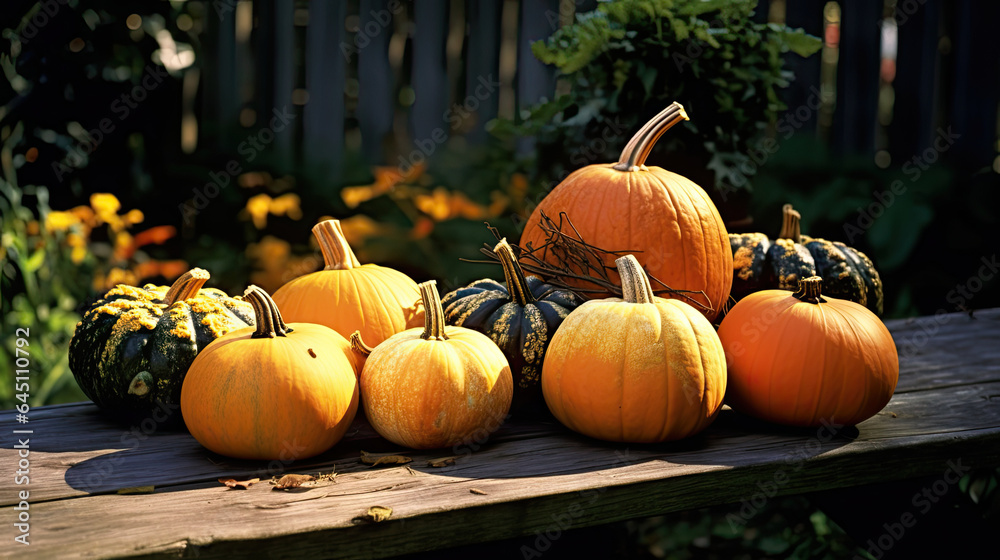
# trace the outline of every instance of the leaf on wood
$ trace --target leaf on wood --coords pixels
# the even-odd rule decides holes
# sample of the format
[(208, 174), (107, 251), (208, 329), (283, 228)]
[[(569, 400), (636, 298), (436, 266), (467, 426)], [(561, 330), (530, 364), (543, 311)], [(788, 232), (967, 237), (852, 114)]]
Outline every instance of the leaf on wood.
[(297, 474), (287, 474), (275, 481), (271, 481), (274, 485), (274, 490), (280, 490), (300, 487), (305, 483), (317, 480), (315, 476), (311, 475)]
[(362, 517), (365, 520), (377, 523), (389, 519), (393, 511), (391, 508), (382, 506), (371, 506)]
[(484, 491), (477, 488), (470, 488), (470, 493), (480, 495), (487, 495), (487, 492)]
[(224, 479), (219, 477), (218, 481), (223, 484), (229, 488), (247, 489), (255, 483), (259, 482), (259, 478), (254, 478), (247, 480), (238, 481), (232, 478)]
[(143, 486), (124, 488), (117, 490), (117, 494), (123, 495), (134, 494), (150, 494), (154, 492), (155, 486), (151, 485)]
[(434, 459), (428, 460), (427, 466), (437, 468), (454, 465), (456, 460), (459, 456), (450, 456)]
[(389, 455), (377, 456), (362, 450), (361, 453), (361, 461), (365, 464), (372, 466), (391, 464), (406, 464), (412, 461), (412, 459), (408, 457), (400, 455)]

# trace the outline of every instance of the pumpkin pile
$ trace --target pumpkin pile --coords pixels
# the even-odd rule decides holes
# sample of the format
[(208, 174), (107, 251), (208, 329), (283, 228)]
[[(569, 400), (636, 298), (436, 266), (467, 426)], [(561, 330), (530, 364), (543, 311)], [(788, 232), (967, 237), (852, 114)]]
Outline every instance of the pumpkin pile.
[[(391, 443), (419, 450), (456, 446), (484, 438), (509, 418), (534, 418), (549, 413), (571, 430), (592, 438), (619, 442), (652, 443), (688, 438), (708, 428), (726, 402), (739, 411), (771, 422), (796, 426), (858, 423), (876, 414), (892, 397), (900, 368), (892, 338), (876, 314), (882, 311), (882, 283), (870, 259), (847, 245), (801, 235), (799, 213), (786, 204), (783, 227), (776, 240), (759, 233), (729, 234), (708, 194), (692, 181), (644, 161), (664, 131), (689, 117), (675, 102), (635, 133), (616, 163), (589, 165), (569, 175), (537, 206), (517, 246), (501, 238), (490, 253), (502, 266), (503, 282), (486, 277), (440, 297), (434, 280), (418, 284), (398, 270), (358, 261), (337, 219), (321, 222), (312, 229), (324, 258), (324, 269), (289, 281), (271, 296), (253, 285), (237, 298), (203, 286), (210, 276), (200, 268), (189, 271), (171, 286), (115, 287), (87, 311), (70, 344), (70, 365), (81, 387), (98, 406), (125, 421), (142, 421), (164, 408), (180, 409), (187, 428), (201, 445), (224, 456), (261, 460), (301, 459), (325, 452), (343, 437), (361, 405), (372, 427)], [(581, 269), (556, 277), (547, 271), (572, 269), (563, 252), (548, 249), (546, 216), (565, 216), (601, 277), (600, 290), (582, 288), (587, 276)], [(735, 302), (717, 329), (712, 325), (733, 298)], [(665, 287), (654, 293), (650, 279)]]

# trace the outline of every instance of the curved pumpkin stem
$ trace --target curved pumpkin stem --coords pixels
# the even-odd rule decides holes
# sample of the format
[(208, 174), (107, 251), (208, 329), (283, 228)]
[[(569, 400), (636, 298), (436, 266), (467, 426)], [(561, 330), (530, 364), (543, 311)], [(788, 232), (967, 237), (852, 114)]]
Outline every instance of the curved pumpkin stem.
[(674, 102), (648, 122), (632, 137), (623, 150), (617, 163), (613, 168), (620, 171), (634, 171), (642, 168), (646, 159), (657, 141), (668, 129), (681, 122), (690, 119), (680, 103)]
[(345, 237), (339, 220), (327, 220), (314, 225), (312, 231), (319, 243), (325, 263), (325, 270), (345, 270), (361, 266)]
[(350, 337), (350, 342), (352, 351), (366, 358), (375, 350), (368, 346), (363, 342), (360, 331), (356, 330)]
[(616, 266), (622, 282), (623, 298), (627, 303), (653, 303), (654, 295), (648, 277), (637, 260), (633, 255), (625, 255), (615, 261)]
[(778, 238), (783, 239), (789, 239), (796, 243), (801, 243), (801, 230), (800, 223), (801, 215), (798, 211), (794, 210), (791, 204), (785, 204), (782, 209), (783, 215), (783, 224)]
[(267, 292), (252, 284), (245, 291), (243, 299), (251, 304), (255, 312), (256, 330), (250, 337), (255, 338), (274, 338), (278, 336), (285, 336), (294, 330), (284, 323), (279, 310), (274, 302)]
[(185, 300), (196, 295), (210, 277), (209, 273), (205, 270), (200, 268), (195, 268), (186, 272), (177, 279), (171, 286), (163, 298), (163, 303), (168, 306), (176, 302)]
[(418, 285), (425, 311), (425, 327), (423, 332), (420, 337), (425, 340), (447, 340), (448, 337), (445, 332), (445, 316), (441, 303), (439, 294), (436, 288), (436, 281), (430, 280)]
[(536, 302), (536, 300), (530, 291), (523, 271), (514, 254), (513, 250), (507, 242), (505, 237), (494, 248), (494, 252), (500, 260), (504, 273), (508, 291), (516, 304), (522, 307), (530, 303)]
[(828, 300), (822, 297), (822, 278), (818, 276), (814, 276), (799, 280), (798, 289), (792, 296), (804, 302), (816, 304), (824, 303)]

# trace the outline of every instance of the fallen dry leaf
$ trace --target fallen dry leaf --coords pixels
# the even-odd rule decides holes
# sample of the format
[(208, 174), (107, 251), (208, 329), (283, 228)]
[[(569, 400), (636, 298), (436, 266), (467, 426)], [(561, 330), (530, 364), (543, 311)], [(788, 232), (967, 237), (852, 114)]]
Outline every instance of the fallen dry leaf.
[(130, 494), (150, 494), (154, 492), (155, 487), (151, 485), (147, 486), (143, 486), (124, 488), (117, 490), (117, 494), (123, 495)]
[(427, 466), (437, 468), (454, 465), (458, 456), (451, 456), (449, 457), (444, 457), (436, 459), (432, 459), (427, 462)]
[(392, 509), (384, 506), (371, 506), (362, 517), (363, 519), (377, 523), (389, 519), (392, 513)]
[(300, 487), (305, 483), (317, 480), (316, 476), (299, 474), (286, 474), (276, 481), (273, 481), (274, 486), (274, 490), (280, 490)]
[(221, 478), (217, 480), (229, 488), (247, 489), (255, 483), (259, 482), (259, 478), (255, 478), (247, 480), (239, 481), (232, 478), (225, 479)]
[(361, 461), (366, 464), (373, 466), (388, 464), (405, 464), (410, 462), (413, 460), (408, 457), (400, 455), (390, 455), (376, 456), (362, 450), (361, 453)]
[(470, 493), (471, 493), (479, 495), (487, 495), (487, 492), (484, 491), (476, 488), (470, 488)]

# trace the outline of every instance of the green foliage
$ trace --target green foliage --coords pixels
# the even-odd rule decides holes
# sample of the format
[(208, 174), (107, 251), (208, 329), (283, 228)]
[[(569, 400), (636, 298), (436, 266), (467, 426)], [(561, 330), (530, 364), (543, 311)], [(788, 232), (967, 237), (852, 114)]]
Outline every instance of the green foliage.
[(807, 57), (820, 49), (820, 39), (782, 25), (753, 23), (751, 17), (756, 1), (650, 0), (623, 0), (601, 4), (595, 11), (578, 15), (576, 23), (557, 30), (550, 38), (533, 44), (534, 55), (545, 63), (555, 65), (570, 87), (570, 93), (535, 107), (520, 122), (496, 121), (492, 132), (502, 139), (528, 135), (536, 137), (535, 178), (552, 183), (579, 166), (615, 160), (629, 133), (639, 127), (642, 122), (676, 99), (684, 104), (693, 119), (661, 141), (667, 151), (683, 152), (676, 163), (683, 168), (686, 162), (696, 182), (709, 166), (714, 173), (700, 182), (728, 190), (746, 188), (748, 176), (741, 167), (747, 154), (784, 107), (777, 92), (794, 77), (783, 68), (783, 53), (790, 52)]

